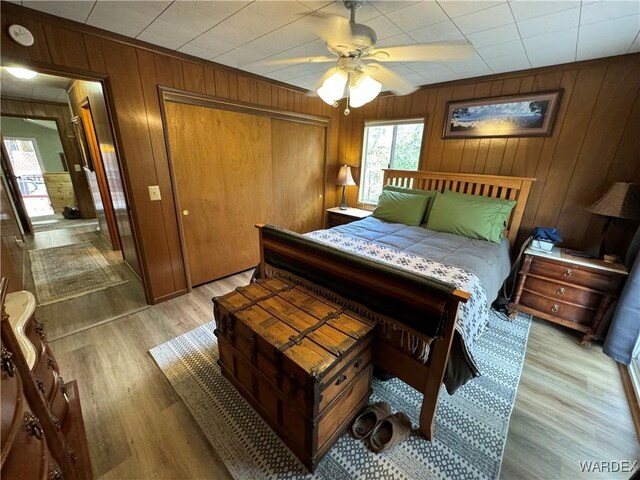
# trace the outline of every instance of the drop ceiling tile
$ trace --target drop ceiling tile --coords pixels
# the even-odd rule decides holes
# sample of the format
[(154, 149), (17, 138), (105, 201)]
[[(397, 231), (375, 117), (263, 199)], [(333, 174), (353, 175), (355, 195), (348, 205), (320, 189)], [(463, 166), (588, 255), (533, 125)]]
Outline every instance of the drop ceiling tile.
[(422, 75), (418, 73), (411, 73), (403, 76), (403, 79), (417, 86), (419, 86), (423, 84), (428, 79)]
[(517, 40), (501, 44), (493, 45), (485, 47), (476, 48), (476, 51), (485, 59), (500, 57), (510, 55), (519, 54), (526, 56), (525, 50), (521, 40)]
[(563, 1), (553, 0), (544, 0), (540, 1), (532, 0), (511, 0), (509, 4), (513, 13), (513, 15), (517, 22), (569, 9), (580, 7), (581, 3), (580, 0)]
[(533, 68), (537, 67), (570, 62), (575, 61), (575, 56), (578, 31), (577, 27), (569, 30), (522, 39), (523, 41), (527, 54)]
[(503, 72), (527, 69), (532, 68), (524, 52), (512, 54), (486, 59), (486, 62), (494, 73), (499, 73)]
[(165, 10), (154, 22), (138, 35), (138, 39), (173, 49), (178, 48), (232, 15), (250, 2), (244, 1), (218, 1), (214, 2), (196, 1), (177, 1)]
[(456, 26), (449, 20), (408, 32), (411, 37), (416, 41), (420, 43), (431, 43), (464, 40), (464, 36), (460, 32)]
[(376, 33), (378, 39), (383, 40), (403, 33), (403, 31), (386, 17), (382, 15), (373, 19), (363, 22), (366, 25), (372, 28)]
[(22, 2), (23, 6), (61, 17), (83, 23), (85, 22), (94, 5), (95, 1), (32, 1), (26, 0)]
[(583, 5), (580, 20), (580, 25), (586, 25), (601, 22), (612, 19), (633, 15), (638, 16), (640, 13), (640, 2), (636, 0), (612, 1), (608, 0), (591, 3), (587, 5)]
[(640, 52), (640, 34), (638, 34), (635, 39), (633, 43), (628, 51), (628, 53), (633, 53)]
[(458, 61), (454, 61), (444, 62), (453, 72), (459, 74), (471, 71), (484, 71), (489, 72), (489, 68), (483, 59), (476, 53), (474, 56), (469, 59)]
[(454, 80), (458, 79), (459, 77), (458, 75), (449, 69), (441, 69), (443, 70), (438, 70), (424, 75), (427, 80), (426, 84), (436, 83)]
[(270, 78), (278, 79), (284, 81), (289, 80), (315, 75), (317, 80), (329, 69), (335, 67), (335, 64), (327, 63), (320, 64), (314, 63), (316, 64), (303, 64), (291, 66), (268, 74)]
[(499, 5), (453, 19), (454, 22), (464, 34), (470, 34), (482, 31), (487, 30), (514, 23), (514, 20), (509, 7), (506, 2)]
[(522, 38), (546, 34), (578, 27), (580, 16), (580, 8), (574, 8), (551, 14), (522, 21), (518, 23), (518, 28)]
[(314, 11), (324, 7), (332, 3), (335, 3), (331, 0), (330, 0), (308, 1), (304, 0), (299, 3), (301, 3), (311, 10)]
[(445, 13), (435, 1), (423, 1), (401, 9), (392, 12), (386, 16), (406, 32), (448, 20), (447, 16)]
[(308, 13), (308, 9), (297, 2), (267, 1), (252, 3), (229, 18), (188, 43), (185, 47), (189, 46), (204, 50), (208, 49), (215, 52), (212, 58), (253, 40), (294, 21), (299, 20), (301, 15)]
[(377, 0), (372, 3), (373, 7), (381, 13), (385, 15), (397, 10), (410, 6), (420, 2), (413, 0), (415, 1), (402, 1), (396, 0), (388, 1), (384, 0), (378, 1)]
[(214, 46), (209, 47), (205, 45), (201, 47), (196, 45), (193, 45), (188, 43), (177, 50), (178, 51), (190, 55), (204, 59), (210, 59), (215, 57), (223, 53), (221, 46), (216, 47)]
[(439, 0), (438, 3), (442, 9), (446, 12), (449, 17), (453, 18), (465, 15), (496, 6), (505, 2), (497, 1), (484, 1), (444, 0)]
[(639, 17), (635, 15), (615, 19), (582, 26), (581, 25), (578, 40), (577, 60), (582, 60), (622, 54), (626, 53), (636, 38), (640, 29)]
[(408, 64), (408, 68), (413, 71), (417, 73), (423, 74), (427, 74), (433, 72), (444, 69), (450, 71), (450, 70), (444, 63), (440, 62), (413, 62)]
[[(336, 1), (318, 10), (321, 14), (330, 14), (344, 17), (348, 19), (350, 14), (349, 10), (344, 5), (343, 1)], [(357, 10), (356, 17), (356, 21), (359, 23), (363, 23), (381, 15), (379, 11), (372, 6), (370, 2), (366, 2), (362, 7)]]
[(516, 24), (510, 24), (495, 28), (472, 34), (466, 36), (468, 40), (472, 43), (474, 47), (478, 48), (520, 40), (520, 36)]
[(171, 1), (128, 1), (124, 2), (104, 1), (98, 1), (89, 16), (86, 23), (93, 26), (131, 37), (135, 37), (141, 32), (171, 4)]

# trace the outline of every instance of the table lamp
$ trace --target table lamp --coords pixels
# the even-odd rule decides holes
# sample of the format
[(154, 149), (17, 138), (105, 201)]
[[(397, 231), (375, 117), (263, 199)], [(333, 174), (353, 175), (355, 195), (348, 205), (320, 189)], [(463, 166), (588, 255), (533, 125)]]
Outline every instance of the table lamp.
[(603, 230), (599, 246), (599, 258), (603, 257), (605, 239), (612, 220), (614, 218), (618, 218), (636, 220), (640, 219), (640, 184), (624, 182), (617, 182), (612, 185), (600, 199), (587, 208), (587, 211), (607, 217)]
[(352, 186), (356, 184), (352, 176), (350, 166), (346, 165), (341, 166), (338, 175), (336, 182), (336, 186), (342, 186), (342, 196), (341, 203), (339, 207), (341, 210), (345, 210), (349, 207), (347, 207), (345, 192), (346, 186)]

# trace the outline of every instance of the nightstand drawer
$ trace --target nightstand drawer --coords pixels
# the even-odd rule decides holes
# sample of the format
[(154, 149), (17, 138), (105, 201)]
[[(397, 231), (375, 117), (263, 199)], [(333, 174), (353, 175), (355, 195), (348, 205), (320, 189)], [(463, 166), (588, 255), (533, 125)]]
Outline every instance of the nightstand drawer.
[(549, 299), (535, 293), (524, 290), (521, 296), (520, 303), (539, 312), (559, 317), (572, 322), (586, 325), (590, 325), (595, 314), (595, 310), (568, 304), (554, 299)]
[(534, 258), (530, 267), (529, 273), (571, 283), (577, 285), (583, 286), (603, 291), (609, 291), (611, 288), (612, 278), (608, 275), (585, 269), (577, 265), (546, 261), (539, 258)]
[(330, 213), (329, 216), (329, 228), (341, 225), (347, 224), (356, 221), (361, 219), (350, 217), (345, 215)]
[(602, 299), (601, 295), (595, 292), (574, 287), (562, 283), (558, 283), (545, 279), (538, 278), (530, 275), (528, 275), (525, 284), (525, 290), (559, 301), (580, 305), (586, 307), (597, 308)]

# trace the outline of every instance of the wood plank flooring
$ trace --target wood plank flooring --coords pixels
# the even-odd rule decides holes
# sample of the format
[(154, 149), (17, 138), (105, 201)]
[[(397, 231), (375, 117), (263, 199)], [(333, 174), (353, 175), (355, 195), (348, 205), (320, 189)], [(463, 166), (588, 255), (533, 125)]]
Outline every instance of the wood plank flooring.
[[(148, 354), (149, 349), (212, 319), (211, 299), (249, 281), (249, 273), (242, 273), (195, 289), (189, 294), (152, 307), (136, 314), (54, 341), (51, 345), (65, 378), (78, 380), (94, 473), (100, 479), (230, 478), (224, 466), (181, 401)], [(569, 331), (536, 319), (532, 326), (523, 372), (507, 439), (501, 479), (629, 478), (626, 473), (580, 474), (579, 460), (623, 461), (640, 459), (640, 451), (616, 364), (602, 353), (598, 345), (587, 348), (580, 346), (577, 337)]]
[[(55, 339), (120, 315), (148, 307), (141, 281), (123, 260), (121, 252), (113, 250), (100, 233), (92, 226), (59, 229), (39, 232), (25, 238), (25, 246), (27, 250), (33, 250), (87, 242), (91, 242), (127, 282), (113, 287), (64, 301), (37, 307), (36, 313), (46, 327), (49, 339)], [(25, 269), (24, 288), (35, 293), (34, 280), (31, 274), (30, 255), (25, 255)]]

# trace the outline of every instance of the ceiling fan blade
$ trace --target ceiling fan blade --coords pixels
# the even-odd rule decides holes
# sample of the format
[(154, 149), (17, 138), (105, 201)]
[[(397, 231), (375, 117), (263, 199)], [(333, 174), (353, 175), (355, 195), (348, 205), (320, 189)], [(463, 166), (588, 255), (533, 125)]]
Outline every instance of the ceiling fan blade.
[(319, 12), (315, 12), (309, 15), (317, 19), (312, 28), (328, 45), (348, 45), (352, 42), (353, 36), (352, 27), (348, 19), (341, 16)]
[(383, 90), (389, 90), (398, 95), (406, 95), (412, 93), (417, 90), (417, 87), (386, 67), (376, 63), (370, 63), (363, 66), (364, 71), (373, 78), (383, 84)]
[(258, 61), (256, 64), (265, 65), (289, 65), (309, 63), (315, 63), (336, 62), (338, 57), (332, 56), (313, 56), (311, 57), (302, 57), (280, 58), (269, 58)]
[(424, 61), (447, 61), (468, 59), (473, 55), (474, 49), (470, 44), (464, 43), (458, 44), (433, 44), (407, 45), (375, 49), (370, 51), (365, 58), (383, 62), (401, 62)]

